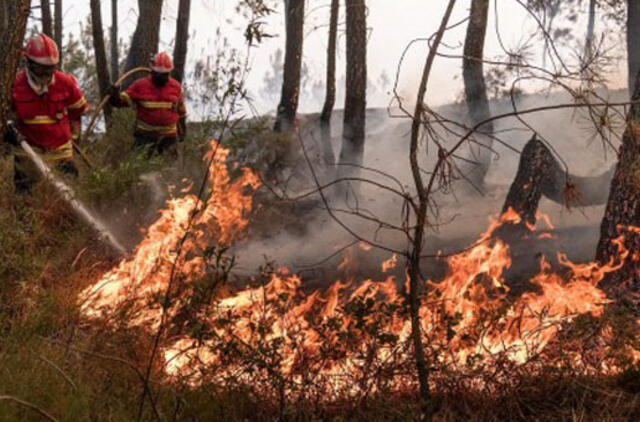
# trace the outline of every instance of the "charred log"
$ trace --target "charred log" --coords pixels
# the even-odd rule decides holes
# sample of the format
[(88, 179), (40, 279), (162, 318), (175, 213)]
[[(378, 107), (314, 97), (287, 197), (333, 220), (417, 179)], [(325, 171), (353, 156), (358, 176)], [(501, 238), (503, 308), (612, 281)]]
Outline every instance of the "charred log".
[(526, 145), (522, 152), (518, 169), (516, 176), (511, 186), (503, 207), (503, 213), (511, 208), (521, 216), (523, 224), (536, 224), (536, 214), (541, 197), (544, 196), (552, 201), (568, 207), (600, 205), (606, 203), (608, 192), (607, 187), (613, 174), (613, 167), (600, 175), (591, 177), (574, 176), (566, 172), (546, 145), (534, 136)]
[(545, 145), (534, 137), (526, 144), (522, 152), (518, 169), (515, 179), (512, 183), (503, 207), (502, 212), (504, 213), (511, 209), (520, 215), (522, 221), (530, 224), (534, 224), (536, 220), (536, 214), (539, 202), (541, 198), (546, 176), (552, 166), (553, 159)]
[[(567, 207), (599, 205), (606, 203), (609, 182), (613, 173), (613, 168), (597, 176), (591, 177), (581, 177), (568, 174), (553, 155), (549, 148), (534, 135), (522, 151), (518, 170), (504, 203), (502, 212), (504, 213), (511, 209), (520, 215), (521, 220), (520, 224), (505, 224), (494, 233), (495, 236), (507, 242), (511, 250), (514, 263), (504, 275), (511, 289), (515, 291), (527, 291), (535, 287), (528, 282), (540, 269), (539, 262), (539, 254), (547, 256), (553, 266), (563, 267), (555, 262), (553, 251), (557, 250), (558, 240), (548, 237), (539, 237), (530, 229), (536, 222), (539, 203), (542, 197)], [(562, 233), (556, 232), (554, 237), (563, 233), (565, 237), (576, 235), (575, 229), (565, 229)]]

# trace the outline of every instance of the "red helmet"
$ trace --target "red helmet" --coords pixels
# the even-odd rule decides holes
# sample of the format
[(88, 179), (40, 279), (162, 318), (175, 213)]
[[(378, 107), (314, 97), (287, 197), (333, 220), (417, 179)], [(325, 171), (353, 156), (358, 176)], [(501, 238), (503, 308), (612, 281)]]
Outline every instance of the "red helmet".
[(59, 52), (56, 43), (49, 37), (43, 34), (40, 34), (28, 40), (24, 53), (25, 57), (36, 63), (47, 66), (56, 66), (59, 62)]
[(168, 73), (172, 71), (174, 67), (173, 62), (170, 56), (165, 52), (159, 52), (152, 58), (151, 63), (151, 68), (154, 72), (163, 73)]

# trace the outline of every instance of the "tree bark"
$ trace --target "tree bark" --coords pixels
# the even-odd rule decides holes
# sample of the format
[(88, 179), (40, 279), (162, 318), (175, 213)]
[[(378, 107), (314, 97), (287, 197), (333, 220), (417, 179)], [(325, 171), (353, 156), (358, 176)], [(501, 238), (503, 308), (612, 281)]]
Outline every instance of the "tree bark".
[(335, 164), (335, 157), (333, 151), (331, 140), (331, 119), (333, 110), (335, 103), (336, 88), (335, 84), (336, 72), (336, 56), (337, 32), (339, 13), (339, 0), (332, 0), (331, 4), (327, 54), (326, 85), (326, 93), (325, 100), (320, 119), (324, 158), (325, 164), (332, 166)]
[(277, 132), (285, 132), (290, 130), (293, 126), (295, 122), (299, 99), (303, 44), (304, 12), (305, 0), (285, 0), (285, 19), (286, 37), (285, 56), (281, 97), (278, 107), (274, 129)]
[(7, 21), (0, 26), (0, 38), (2, 41), (0, 44), (0, 56), (4, 59), (0, 61), (0, 135), (4, 134), (6, 122), (9, 115), (9, 108), (12, 89), (17, 67), (21, 57), (22, 45), (26, 29), (26, 25), (30, 10), (31, 0), (3, 0), (0, 4), (0, 17), (4, 17)]
[(545, 145), (536, 139), (535, 135), (525, 146), (521, 154), (517, 173), (511, 185), (502, 210), (503, 213), (511, 209), (520, 215), (523, 223), (535, 224), (538, 205), (542, 195), (543, 187), (545, 183), (545, 177), (549, 172), (555, 160), (551, 155)]
[(4, 34), (5, 33), (7, 28), (8, 28), (8, 4), (1, 4), (0, 7), (0, 34)]
[(174, 78), (180, 82), (183, 81), (186, 62), (189, 33), (189, 23), (191, 4), (191, 0), (180, 0), (179, 5), (175, 39), (174, 56)]
[(361, 165), (363, 160), (365, 135), (366, 92), (367, 78), (367, 57), (366, 52), (367, 46), (366, 7), (364, 0), (350, 0), (346, 5), (346, 89), (344, 113), (342, 146), (340, 154), (340, 164), (350, 164)]
[(602, 285), (614, 295), (626, 301), (631, 301), (636, 307), (640, 302), (640, 265), (636, 256), (640, 250), (640, 234), (625, 229), (631, 226), (636, 227), (640, 226), (640, 104), (636, 103), (640, 98), (640, 72), (636, 77), (634, 92), (632, 98), (633, 103), (630, 108), (627, 117), (627, 122), (619, 154), (619, 158), (611, 185), (607, 206), (601, 225), (601, 234), (596, 253), (596, 260), (603, 265), (620, 255), (614, 240), (621, 235), (625, 236), (624, 245), (631, 255), (620, 269), (606, 277)]
[[(463, 75), (465, 97), (472, 127), (490, 118), (491, 114), (487, 95), (483, 70), (484, 46), (487, 27), (489, 0), (472, 0), (464, 47), (463, 68)], [(481, 188), (484, 184), (484, 179), (490, 167), (491, 157), (492, 138), (486, 135), (492, 135), (493, 131), (492, 122), (478, 128), (480, 133), (476, 138), (476, 142), (471, 144), (472, 161), (476, 163), (468, 174), (468, 178), (476, 187)]]
[(546, 145), (534, 136), (526, 145), (521, 154), (517, 173), (511, 185), (502, 210), (504, 214), (510, 207), (521, 216), (523, 228), (526, 223), (533, 225), (536, 221), (536, 215), (540, 199), (544, 196), (552, 201), (567, 207), (578, 206), (589, 206), (605, 204), (608, 196), (608, 189), (613, 173), (613, 167), (599, 175), (591, 177), (584, 177), (567, 174)]
[(51, 12), (50, 1), (48, 0), (40, 0), (40, 4), (42, 23), (42, 33), (52, 38), (53, 38), (53, 28)]
[(589, 0), (589, 6), (588, 23), (585, 44), (585, 52), (584, 50), (585, 57), (589, 57), (592, 53), (594, 36), (595, 30), (595, 18), (596, 12), (597, 0)]
[(110, 53), (111, 71), (111, 75), (113, 82), (119, 78), (119, 63), (118, 28), (118, 0), (111, 0), (111, 8), (112, 18), (110, 32)]
[[(103, 99), (108, 93), (109, 88), (111, 84), (110, 79), (105, 46), (101, 13), (101, 0), (90, 0), (91, 17), (92, 27), (93, 42), (96, 64), (97, 76), (100, 94)], [(111, 108), (109, 104), (106, 104), (103, 110), (107, 123), (110, 123), (111, 117)]]
[(54, 0), (54, 40), (58, 46), (60, 54), (60, 66), (62, 66), (63, 58), (63, 21), (62, 0)]
[[(159, 38), (162, 10), (162, 0), (138, 0), (139, 15), (136, 28), (133, 35), (130, 48), (126, 62), (125, 71), (142, 66), (148, 66), (149, 62), (151, 56), (158, 51)], [(122, 85), (126, 86), (133, 82), (131, 78)]]
[(627, 42), (628, 64), (628, 88), (630, 96), (633, 93), (635, 78), (640, 70), (640, 2), (636, 0), (627, 0), (628, 11), (627, 22)]

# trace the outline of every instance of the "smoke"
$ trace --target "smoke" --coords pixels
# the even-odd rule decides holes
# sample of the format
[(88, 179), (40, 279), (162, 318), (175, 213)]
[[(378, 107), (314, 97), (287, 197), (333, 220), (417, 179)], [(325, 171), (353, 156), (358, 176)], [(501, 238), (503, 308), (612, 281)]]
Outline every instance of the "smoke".
[[(518, 153), (532, 136), (532, 128), (547, 143), (572, 174), (586, 176), (600, 174), (615, 162), (616, 156), (610, 147), (604, 145), (585, 111), (567, 108), (502, 119), (495, 123), (495, 133), (501, 142), (494, 142), (491, 166), (486, 179), (486, 192), (480, 194), (464, 180), (455, 181), (451, 193), (434, 195), (438, 215), (430, 212), (425, 254), (450, 253), (470, 245), (487, 226), (490, 217), (494, 217), (500, 212), (510, 185), (517, 170), (519, 159)], [(326, 199), (333, 210), (333, 216), (328, 213), (322, 198), (317, 194), (307, 197), (291, 210), (292, 215), (274, 221), (254, 221), (260, 228), (252, 232), (244, 243), (235, 247), (241, 273), (252, 273), (267, 260), (304, 271), (309, 267), (334, 268), (340, 261), (342, 253), (335, 252), (357, 240), (349, 231), (375, 244), (398, 251), (408, 250), (408, 241), (404, 234), (388, 226), (402, 227), (406, 210), (399, 196), (369, 184), (361, 183), (356, 186), (358, 200), (342, 191), (336, 196), (336, 189), (326, 189)], [(384, 173), (388, 176), (364, 169), (358, 174), (363, 178), (414, 194), (408, 156), (411, 120), (393, 116), (402, 114), (398, 110), (370, 109), (367, 114), (364, 166)], [(516, 253), (533, 256), (542, 252), (554, 255), (555, 249), (566, 253), (574, 260), (591, 260), (599, 234), (599, 226), (604, 210), (603, 205), (570, 210), (543, 198), (538, 211), (550, 216), (559, 237), (543, 250), (523, 250)], [(320, 136), (312, 116), (302, 122), (303, 134), (302, 140), (322, 182), (331, 181), (333, 176), (324, 172), (319, 164), (321, 155)], [(573, 102), (568, 93), (522, 95), (516, 105), (518, 110)], [(303, 164), (304, 169), (291, 187), (290, 196), (315, 190), (315, 183), (307, 166)], [(438, 113), (467, 125), (465, 104), (455, 103), (437, 108)], [(362, 265), (373, 267), (391, 255), (390, 251), (379, 250), (366, 253), (358, 252)], [(438, 157), (434, 146), (422, 143), (420, 159), (422, 167), (428, 173)], [(332, 142), (334, 151), (339, 152), (341, 141), (342, 113), (334, 112)], [(513, 112), (509, 99), (491, 102), (492, 115)], [(458, 129), (456, 136), (439, 131), (450, 148), (466, 130)], [(626, 89), (608, 93), (610, 102), (626, 101)], [(458, 159), (460, 169), (468, 169), (468, 164)], [(351, 215), (355, 211), (365, 215), (365, 219)], [(461, 151), (461, 157), (469, 157), (468, 149)], [(620, 136), (623, 129), (621, 125), (614, 130)]]

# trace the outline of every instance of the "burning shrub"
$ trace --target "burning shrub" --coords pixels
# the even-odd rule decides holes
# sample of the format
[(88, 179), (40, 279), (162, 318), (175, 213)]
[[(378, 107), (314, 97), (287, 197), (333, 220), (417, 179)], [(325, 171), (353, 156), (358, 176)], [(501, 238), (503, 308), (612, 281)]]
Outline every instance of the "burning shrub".
[[(143, 327), (156, 332), (163, 352), (165, 372), (171, 380), (191, 386), (213, 385), (228, 391), (244, 391), (256, 401), (280, 410), (306, 408), (344, 401), (359, 402), (376, 395), (411, 394), (417, 387), (404, 282), (390, 275), (383, 281), (366, 280), (359, 283), (337, 281), (325, 291), (305, 292), (300, 278), (283, 270), (266, 272), (260, 286), (226, 294), (223, 288), (235, 263), (226, 251), (246, 230), (252, 205), (251, 190), (258, 188), (257, 177), (247, 169), (232, 181), (227, 171), (227, 150), (212, 142), (208, 180), (211, 194), (204, 201), (192, 195), (172, 199), (131, 258), (127, 258), (81, 294), (84, 314), (92, 317), (120, 315), (125, 325)], [(538, 289), (513, 298), (503, 275), (511, 263), (508, 245), (495, 234), (499, 227), (520, 222), (519, 216), (510, 210), (491, 225), (475, 246), (446, 260), (449, 268), (442, 281), (429, 280), (420, 307), (422, 331), (434, 389), (445, 395), (464, 390), (506, 391), (516, 389), (521, 381), (552, 373), (577, 375), (614, 374), (637, 360), (639, 347), (631, 340), (638, 329), (636, 321), (605, 310), (608, 299), (596, 285), (608, 273), (618, 268), (627, 255), (619, 239), (619, 261), (603, 266), (592, 263), (576, 265), (560, 254), (557, 259), (567, 269), (565, 278), (555, 273), (543, 258), (539, 273), (529, 281)], [(396, 265), (396, 257), (382, 263), (383, 273)]]

